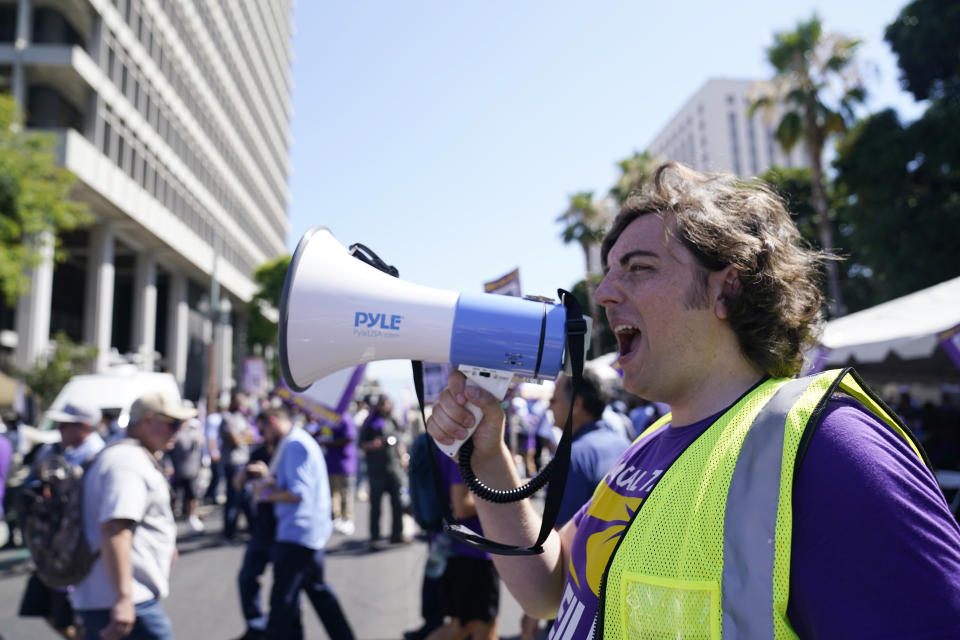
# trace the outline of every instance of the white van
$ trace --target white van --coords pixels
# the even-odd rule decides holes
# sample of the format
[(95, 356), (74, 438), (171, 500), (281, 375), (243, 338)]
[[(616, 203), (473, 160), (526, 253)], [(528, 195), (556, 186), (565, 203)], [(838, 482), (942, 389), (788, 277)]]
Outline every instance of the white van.
[[(132, 405), (139, 396), (148, 391), (161, 391), (180, 398), (179, 386), (171, 373), (143, 372), (132, 365), (113, 368), (103, 373), (73, 376), (50, 405), (49, 410), (57, 410), (72, 401), (94, 406), (100, 409), (107, 424), (115, 422), (115, 428), (125, 429), (129, 422), (129, 412)], [(40, 429), (53, 429), (53, 423), (44, 417)]]

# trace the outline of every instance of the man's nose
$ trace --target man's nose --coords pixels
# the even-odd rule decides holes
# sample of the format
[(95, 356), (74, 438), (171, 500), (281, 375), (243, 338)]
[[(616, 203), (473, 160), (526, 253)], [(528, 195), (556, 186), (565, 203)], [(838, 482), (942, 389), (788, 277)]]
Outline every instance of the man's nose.
[(611, 274), (607, 273), (603, 278), (597, 288), (594, 295), (596, 301), (601, 305), (605, 307), (615, 304), (620, 301), (620, 297), (616, 287), (612, 282)]

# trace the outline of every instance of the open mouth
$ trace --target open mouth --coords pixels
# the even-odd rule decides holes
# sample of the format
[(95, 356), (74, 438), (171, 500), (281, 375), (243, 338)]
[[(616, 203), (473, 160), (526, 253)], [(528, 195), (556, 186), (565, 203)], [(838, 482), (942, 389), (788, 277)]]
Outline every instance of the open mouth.
[(618, 342), (619, 355), (621, 360), (634, 352), (638, 345), (641, 334), (640, 330), (636, 327), (632, 325), (619, 325), (614, 328), (614, 332)]

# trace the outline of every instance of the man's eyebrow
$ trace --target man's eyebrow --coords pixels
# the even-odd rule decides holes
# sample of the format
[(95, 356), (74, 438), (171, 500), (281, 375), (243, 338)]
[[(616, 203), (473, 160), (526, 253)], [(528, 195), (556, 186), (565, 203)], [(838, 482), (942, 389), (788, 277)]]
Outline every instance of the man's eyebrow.
[(622, 256), (619, 261), (620, 267), (626, 266), (629, 261), (633, 258), (638, 256), (647, 257), (658, 257), (658, 254), (652, 251), (638, 249), (627, 253)]

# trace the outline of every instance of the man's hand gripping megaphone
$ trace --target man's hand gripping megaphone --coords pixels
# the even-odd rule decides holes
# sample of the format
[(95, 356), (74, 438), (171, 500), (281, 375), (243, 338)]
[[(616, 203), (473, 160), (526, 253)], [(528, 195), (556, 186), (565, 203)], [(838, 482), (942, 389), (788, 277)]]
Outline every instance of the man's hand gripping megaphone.
[(476, 468), (484, 456), (498, 452), (504, 441), (504, 415), (499, 396), (469, 380), (462, 371), (457, 370), (450, 373), (447, 388), (442, 391), (427, 422), (428, 431), (442, 451), (453, 457), (463, 442), (472, 437), (474, 448), (473, 462)]

